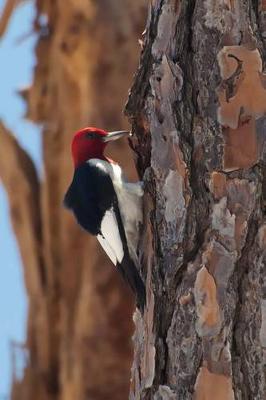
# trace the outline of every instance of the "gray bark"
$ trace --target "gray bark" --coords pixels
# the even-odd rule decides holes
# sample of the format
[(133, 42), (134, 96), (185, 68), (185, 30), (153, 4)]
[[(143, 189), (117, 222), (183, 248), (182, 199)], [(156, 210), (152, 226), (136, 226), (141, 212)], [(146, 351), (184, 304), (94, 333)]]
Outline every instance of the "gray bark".
[(229, 400), (234, 399), (265, 399), (266, 323), (266, 272), (265, 267), (266, 229), (263, 193), (266, 156), (265, 136), (266, 132), (266, 76), (263, 72), (265, 57), (266, 1), (237, 0), (193, 1), (153, 0), (151, 4), (143, 45), (140, 68), (137, 72), (126, 109), (133, 126), (132, 146), (138, 156), (137, 166), (145, 185), (145, 227), (140, 245), (140, 253), (147, 290), (147, 309), (144, 315), (135, 314), (136, 331), (134, 336), (135, 350), (132, 372), (131, 399)]

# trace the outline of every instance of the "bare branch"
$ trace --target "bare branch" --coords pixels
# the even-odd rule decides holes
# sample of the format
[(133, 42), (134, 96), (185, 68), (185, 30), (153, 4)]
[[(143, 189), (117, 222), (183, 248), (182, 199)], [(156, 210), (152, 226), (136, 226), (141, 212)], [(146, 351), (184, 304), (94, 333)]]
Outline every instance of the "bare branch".
[(3, 36), (7, 28), (9, 21), (16, 6), (18, 5), (19, 1), (17, 0), (6, 0), (6, 1), (2, 14), (0, 18), (0, 38)]
[(39, 199), (39, 183), (35, 167), (32, 161), (26, 152), (21, 148), (13, 135), (9, 132), (0, 120), (0, 177), (5, 187), (8, 197), (12, 223), (18, 242), (25, 270), (25, 279), (27, 288), (30, 295), (40, 293), (41, 286), (43, 282), (44, 277), (41, 269), (42, 265), (41, 258), (41, 229)]

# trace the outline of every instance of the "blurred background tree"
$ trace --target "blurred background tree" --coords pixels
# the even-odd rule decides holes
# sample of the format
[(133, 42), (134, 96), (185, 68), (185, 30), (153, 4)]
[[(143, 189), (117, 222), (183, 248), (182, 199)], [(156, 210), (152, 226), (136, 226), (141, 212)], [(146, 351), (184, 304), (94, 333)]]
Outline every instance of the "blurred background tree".
[[(33, 29), (38, 38), (35, 51), (36, 63), (32, 85), (20, 92), (27, 104), (26, 118), (42, 126), (43, 162), (43, 178), (39, 179), (32, 161), (4, 125), (0, 125), (0, 176), (8, 195), (12, 223), (19, 245), (24, 267), (25, 282), (29, 303), (26, 344), (22, 351), (27, 353), (27, 362), (22, 380), (14, 380), (12, 388), (12, 400), (85, 399), (124, 399), (128, 397), (132, 348), (131, 344), (133, 300), (129, 291), (114, 270), (94, 239), (82, 232), (73, 219), (62, 207), (62, 198), (72, 176), (72, 162), (70, 156), (70, 144), (73, 132), (83, 126), (94, 125), (111, 130), (126, 128), (122, 111), (138, 60), (138, 39), (143, 29), (146, 8), (144, 0), (133, 2), (129, 0), (107, 0), (99, 2), (82, 0), (35, 0), (36, 14)], [(114, 145), (111, 151), (127, 171), (130, 178), (135, 180), (136, 174), (131, 154), (125, 141)], [(1, 20), (0, 31), (3, 35), (17, 1), (7, 1)]]

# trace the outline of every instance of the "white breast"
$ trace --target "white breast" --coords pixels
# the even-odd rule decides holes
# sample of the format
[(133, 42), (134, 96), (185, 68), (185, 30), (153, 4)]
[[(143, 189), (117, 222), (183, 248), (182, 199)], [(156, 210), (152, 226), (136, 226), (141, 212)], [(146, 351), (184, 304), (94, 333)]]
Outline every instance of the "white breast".
[(117, 195), (121, 216), (123, 223), (127, 240), (129, 250), (134, 260), (136, 261), (136, 251), (138, 243), (139, 233), (139, 229), (142, 222), (142, 199), (143, 191), (141, 183), (130, 183), (125, 180), (121, 169), (118, 164), (112, 164), (106, 161), (98, 159), (92, 159), (88, 161), (91, 165), (94, 165), (108, 173), (112, 180), (115, 191)]

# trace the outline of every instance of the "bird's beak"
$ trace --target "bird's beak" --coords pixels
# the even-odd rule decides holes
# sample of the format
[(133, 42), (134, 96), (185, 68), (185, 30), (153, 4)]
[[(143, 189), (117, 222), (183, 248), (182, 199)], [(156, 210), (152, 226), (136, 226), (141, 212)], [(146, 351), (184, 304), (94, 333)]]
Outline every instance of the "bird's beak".
[(108, 132), (108, 134), (102, 138), (103, 142), (107, 142), (116, 140), (121, 138), (125, 136), (130, 134), (130, 132), (128, 131), (116, 131), (112, 132)]

